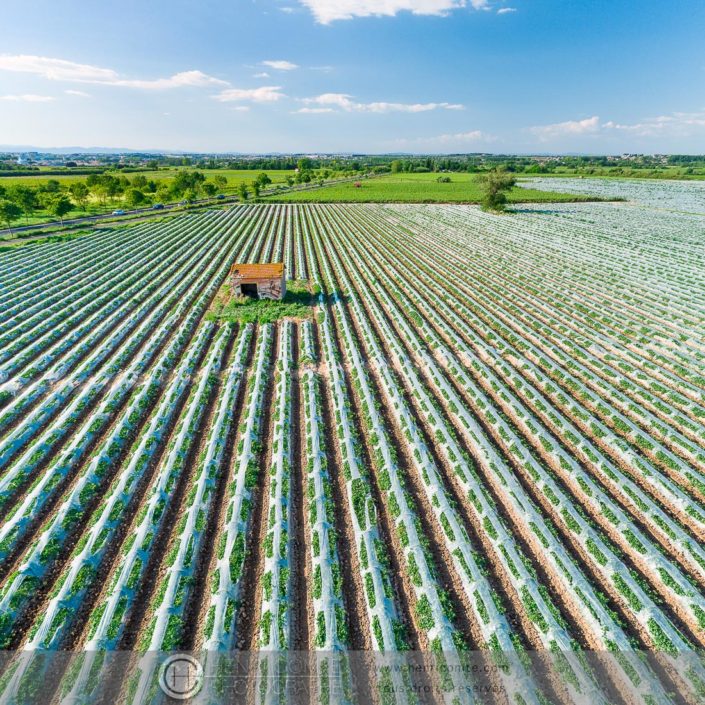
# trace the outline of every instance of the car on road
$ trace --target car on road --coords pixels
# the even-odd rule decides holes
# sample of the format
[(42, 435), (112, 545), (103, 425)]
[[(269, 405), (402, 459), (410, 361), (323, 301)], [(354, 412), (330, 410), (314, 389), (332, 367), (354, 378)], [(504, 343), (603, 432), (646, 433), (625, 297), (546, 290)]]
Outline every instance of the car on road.
[(118, 209), (114, 211), (113, 210), (112, 215), (118, 216), (121, 216), (126, 214), (126, 211), (121, 209)]
[(161, 203), (157, 203), (152, 206), (153, 211), (154, 210), (160, 210), (164, 209), (165, 205)]
[(225, 195), (224, 194), (220, 194), (216, 196), (217, 201), (218, 200), (223, 200), (225, 199)]

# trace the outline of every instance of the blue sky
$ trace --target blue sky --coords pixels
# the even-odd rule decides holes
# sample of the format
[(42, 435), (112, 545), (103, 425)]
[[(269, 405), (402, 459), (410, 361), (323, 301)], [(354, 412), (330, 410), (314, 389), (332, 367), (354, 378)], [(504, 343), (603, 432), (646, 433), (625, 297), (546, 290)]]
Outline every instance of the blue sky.
[(289, 151), (428, 152), (656, 152), (705, 153), (705, 3), (700, 0), (611, 0), (183, 0), (122, 0), (118, 3), (77, 0), (4, 0), (0, 62), (0, 144), (255, 152)]

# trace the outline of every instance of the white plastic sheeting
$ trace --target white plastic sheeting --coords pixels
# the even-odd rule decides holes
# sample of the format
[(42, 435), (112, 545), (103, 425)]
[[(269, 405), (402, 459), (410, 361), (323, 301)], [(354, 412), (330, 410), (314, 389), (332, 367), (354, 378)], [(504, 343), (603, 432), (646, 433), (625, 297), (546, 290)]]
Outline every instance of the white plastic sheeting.
[[(221, 265), (214, 263), (195, 280), (190, 282), (189, 295), (184, 297), (169, 318), (157, 328), (147, 344), (124, 372), (120, 373), (97, 408), (90, 416), (69, 443), (51, 463), (21, 502), (8, 517), (0, 529), (0, 555), (8, 553), (28, 527), (31, 518), (52, 496), (57, 479), (68, 474), (84, 456), (89, 445), (112, 420), (111, 410), (133, 390), (135, 391), (127, 411), (122, 415), (119, 427), (110, 437), (110, 441), (103, 444), (103, 448), (120, 447), (152, 395), (161, 388), (164, 377), (174, 366), (217, 284), (219, 267), (223, 269)], [(79, 482), (79, 493), (75, 493), (69, 509), (81, 506), (77, 499), (85, 486), (97, 480), (96, 472), (102, 456), (100, 450)], [(173, 331), (173, 327), (182, 315), (186, 315), (177, 334), (162, 352), (155, 367), (146, 380), (141, 380), (156, 351)], [(12, 467), (5, 476), (11, 483), (38, 464), (39, 458), (30, 458), (25, 465), (23, 456), (21, 462)], [(109, 462), (110, 454), (105, 454), (105, 463)], [(194, 304), (193, 296), (198, 296)]]
[[(462, 420), (461, 426), (468, 430), (474, 446), (482, 448), (486, 453), (489, 470), (501, 477), (500, 487), (509, 489), (507, 493), (516, 511), (527, 516), (527, 523), (533, 527), (543, 527), (544, 521), (528, 501), (518, 501), (525, 493), (504, 461), (485, 438), (482, 429), (468, 413), (463, 402), (449, 385), (435, 360), (422, 350), (416, 335), (402, 319), (396, 316), (405, 333), (405, 339), (410, 342), (419, 356), (420, 368), (428, 370), (432, 382)], [(447, 369), (454, 374), (460, 375), (463, 385), (471, 391), (472, 395), (480, 397), (480, 408), (491, 409), (491, 403), (463, 372), (458, 369), (459, 363), (452, 354), (433, 333), (425, 322), (419, 318), (418, 324), (423, 330), (426, 338), (448, 361)], [(548, 648), (554, 641), (564, 653), (569, 655), (572, 649), (570, 638), (560, 627), (558, 632), (542, 634)], [(542, 601), (534, 578), (528, 586), (534, 603), (543, 613), (545, 623), (556, 625), (549, 609), (541, 606)], [(560, 565), (571, 567), (571, 563), (559, 542), (546, 530), (541, 536), (554, 545), (560, 556)], [(593, 627), (600, 634), (612, 620), (608, 612), (602, 608), (603, 619), (597, 622), (593, 613), (585, 613), (586, 621), (595, 620)], [(615, 624), (615, 630), (610, 633), (611, 641), (618, 644), (620, 648), (630, 649), (629, 641)], [(578, 589), (582, 594), (593, 595), (592, 590), (583, 576), (575, 575), (572, 590)], [(595, 685), (591, 683), (589, 675), (584, 675), (581, 684), (582, 697), (594, 697)], [(488, 423), (492, 425), (503, 424), (502, 429), (505, 434), (513, 433), (510, 428), (494, 415), (487, 412)], [(652, 686), (658, 696), (661, 692), (657, 683), (651, 686), (647, 677), (642, 688), (645, 695), (652, 695)], [(512, 436), (518, 453), (530, 463), (534, 460), (519, 445), (518, 440)], [(501, 523), (497, 517), (489, 520), (495, 533), (501, 530)], [(571, 665), (579, 675), (584, 669), (576, 657)], [(522, 569), (521, 560), (512, 560), (515, 569), (510, 575)], [(394, 306), (384, 290), (379, 295), (385, 299), (392, 310)], [(644, 669), (638, 658), (634, 658), (638, 673)], [(391, 292), (400, 290), (386, 280)], [(481, 502), (485, 501), (481, 492), (474, 492)], [(527, 586), (519, 584), (518, 588), (520, 596)], [(504, 550), (508, 549), (508, 543), (502, 543)], [(596, 595), (593, 601), (598, 602)]]
[(291, 500), (290, 468), (291, 464), (291, 415), (292, 353), (291, 322), (285, 321), (279, 324), (279, 351), (276, 365), (271, 463), (269, 468), (270, 480), (266, 514), (267, 526), (264, 547), (264, 559), (261, 586), (262, 593), (259, 622), (259, 645), (263, 651), (271, 653), (273, 657), (261, 662), (255, 687), (256, 698), (259, 705), (275, 705), (283, 700), (284, 695), (281, 691), (281, 660), (275, 655), (290, 648), (290, 626), (292, 601), (290, 564), (291, 544), (289, 515)]
[(213, 612), (213, 618), (209, 627), (211, 631), (204, 635), (204, 648), (207, 652), (226, 651), (234, 647), (236, 613), (233, 606), (240, 590), (240, 573), (232, 575), (234, 560), (239, 549), (244, 553), (250, 517), (250, 504), (251, 490), (248, 486), (247, 469), (257, 471), (257, 451), (255, 445), (259, 443), (263, 402), (269, 371), (269, 355), (272, 343), (272, 325), (266, 324), (260, 328), (256, 352), (254, 373), (249, 387), (245, 420), (234, 462), (234, 476), (229, 486), (230, 490), (223, 534), (225, 538), (223, 550), (219, 551), (215, 571), (216, 588), (211, 597), (210, 608)]
[[(398, 532), (402, 526), (408, 541), (402, 543), (402, 548), (406, 561), (415, 565), (419, 578), (413, 585), (417, 612), (421, 605), (427, 605), (430, 619), (424, 617), (423, 622), (429, 643), (437, 646), (437, 650), (450, 657), (456, 653), (456, 646), (453, 635), (454, 628), (445, 614), (439, 593), (437, 582), (418, 532), (418, 518), (410, 503), (401, 478), (401, 472), (391, 450), (384, 425), (376, 405), (366, 370), (354, 341), (350, 325), (340, 300), (328, 262), (324, 257), (323, 264), (327, 280), (333, 291), (333, 307), (342, 330), (341, 337), (353, 369), (353, 377), (363, 401), (363, 411), (370, 430), (370, 439), (374, 446), (373, 451), (377, 457), (381, 457), (379, 471), (387, 474), (389, 485), (388, 491), (395, 499), (398, 512), (392, 517)], [(458, 699), (462, 702), (473, 702), (474, 698), (462, 672), (451, 669), (450, 677), (454, 685), (452, 697), (449, 693), (448, 699)], [(366, 320), (358, 315), (358, 319), (367, 343), (371, 343), (372, 333)], [(352, 306), (357, 305), (353, 297)]]
[[(638, 584), (617, 558), (613, 557), (607, 564), (604, 572), (607, 580), (611, 580), (614, 573), (618, 573), (645, 605), (639, 617), (645, 628), (650, 629), (651, 619), (671, 638), (675, 638), (681, 650), (688, 648), (686, 644), (665, 617), (653, 604), (649, 607), (648, 598)], [(560, 495), (560, 499), (566, 507), (570, 507), (570, 501), (557, 487), (541, 467), (528, 455), (511, 429), (502, 421), (492, 415), (488, 414), (489, 423), (500, 428), (502, 436), (512, 441), (514, 451), (526, 466), (531, 468), (536, 484), (542, 488), (546, 482), (553, 497)], [(483, 409), (489, 409), (492, 403), (472, 382), (461, 368), (460, 362), (441, 344), (434, 342), (434, 347), (439, 349), (446, 358), (448, 370), (460, 380), (462, 384), (478, 401), (478, 405)], [(586, 618), (595, 618), (595, 610), (603, 613), (599, 621), (604, 630), (603, 637), (609, 643), (616, 644), (617, 648), (629, 650), (630, 646), (626, 637), (620, 635), (621, 630), (614, 625), (609, 626), (613, 619), (593, 598), (590, 602), (591, 614), (585, 613)], [(569, 589), (579, 591), (579, 595), (587, 595), (584, 577), (581, 582), (575, 568), (563, 558), (559, 564), (563, 572), (568, 568), (571, 574)], [(570, 515), (579, 522), (583, 542), (590, 538), (601, 550), (608, 551), (607, 547), (581, 517)], [(467, 417), (461, 402), (451, 389), (443, 388), (441, 381), (434, 378), (434, 382), (439, 383), (443, 396), (452, 401), (454, 406), (458, 408), (457, 414), (462, 417)], [(522, 497), (522, 491), (511, 472), (501, 472), (502, 484), (509, 483), (512, 490), (510, 497)], [(466, 351), (474, 368), (481, 368), (487, 374), (482, 363), (470, 351)], [(685, 680), (689, 680), (690, 668), (683, 659), (678, 665)], [(418, 317), (421, 326), (428, 340), (433, 340), (434, 336), (422, 318)], [(643, 666), (636, 657), (632, 661), (638, 672), (643, 672)], [(558, 544), (547, 531), (541, 535), (553, 544)], [(451, 337), (455, 334), (448, 327), (444, 332)], [(529, 517), (537, 527), (542, 525), (533, 517)], [(462, 424), (468, 429), (470, 420), (466, 418)], [(530, 507), (524, 508), (525, 502), (519, 508), (523, 511), (531, 511)], [(471, 431), (473, 440), (479, 440), (477, 433)], [(499, 466), (495, 464), (492, 468), (496, 474)], [(504, 398), (509, 399), (508, 390), (504, 392)], [(436, 300), (436, 304), (442, 308), (442, 302)], [(548, 556), (556, 555), (552, 550)], [(643, 690), (644, 694), (648, 696), (648, 690)]]

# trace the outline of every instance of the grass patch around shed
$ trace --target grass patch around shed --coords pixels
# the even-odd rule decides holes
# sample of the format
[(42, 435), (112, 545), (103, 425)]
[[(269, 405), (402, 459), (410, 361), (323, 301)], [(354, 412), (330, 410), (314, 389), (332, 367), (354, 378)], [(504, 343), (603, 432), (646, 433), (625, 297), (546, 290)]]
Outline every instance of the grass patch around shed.
[(313, 308), (316, 302), (317, 286), (312, 284), (307, 280), (287, 280), (287, 292), (283, 300), (279, 301), (267, 299), (256, 299), (245, 296), (236, 297), (232, 294), (230, 282), (226, 281), (216, 295), (206, 316), (207, 320), (220, 322), (257, 323), (270, 323), (282, 319), (291, 319), (304, 320), (313, 318)]

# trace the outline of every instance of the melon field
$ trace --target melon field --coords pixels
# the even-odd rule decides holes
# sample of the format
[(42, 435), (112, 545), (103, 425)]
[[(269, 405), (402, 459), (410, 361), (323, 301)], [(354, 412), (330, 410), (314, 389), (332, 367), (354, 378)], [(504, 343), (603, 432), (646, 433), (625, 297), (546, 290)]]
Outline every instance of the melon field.
[[(165, 703), (159, 663), (167, 653), (196, 654), (205, 674), (192, 703), (442, 703), (701, 704), (705, 693), (705, 217), (684, 207), (677, 213), (634, 202), (527, 205), (509, 215), (490, 215), (473, 206), (406, 204), (253, 204), (183, 216), (0, 254), (0, 703), (54, 702), (70, 705), (98, 702)], [(211, 308), (234, 262), (285, 262), (288, 277), (311, 293), (303, 304), (282, 304), (282, 315), (229, 321)], [(228, 701), (231, 654), (259, 654), (247, 667), (244, 694)], [(288, 676), (289, 654), (306, 654), (309, 677), (303, 695)], [(112, 654), (129, 654), (129, 664), (113, 661), (108, 682), (99, 675)], [(362, 655), (389, 659), (364, 672), (354, 660)]]

